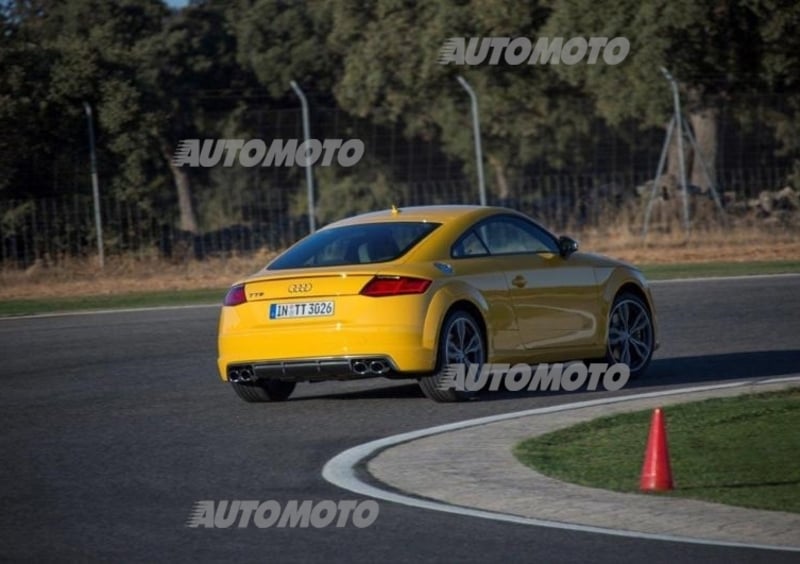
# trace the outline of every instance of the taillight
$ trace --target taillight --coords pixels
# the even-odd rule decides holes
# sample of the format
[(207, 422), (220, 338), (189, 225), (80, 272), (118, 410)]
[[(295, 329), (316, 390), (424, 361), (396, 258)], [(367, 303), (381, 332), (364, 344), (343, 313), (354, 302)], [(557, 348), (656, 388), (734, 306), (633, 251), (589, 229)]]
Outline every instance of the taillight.
[(230, 288), (227, 293), (224, 299), (223, 304), (226, 306), (234, 306), (239, 305), (247, 301), (244, 284), (236, 285)]
[(366, 284), (360, 293), (366, 296), (377, 297), (424, 293), (431, 284), (431, 280), (410, 277), (392, 276), (376, 276)]

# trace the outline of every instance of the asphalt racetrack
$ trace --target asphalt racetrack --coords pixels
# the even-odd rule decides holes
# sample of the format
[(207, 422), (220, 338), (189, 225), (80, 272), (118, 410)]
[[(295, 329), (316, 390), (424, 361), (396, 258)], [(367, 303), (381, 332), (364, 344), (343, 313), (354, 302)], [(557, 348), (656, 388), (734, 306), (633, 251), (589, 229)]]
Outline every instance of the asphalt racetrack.
[[(0, 419), (0, 561), (57, 561), (428, 562), (798, 562), (796, 553), (642, 540), (497, 522), (380, 502), (379, 518), (368, 528), (189, 528), (185, 524), (195, 502), (202, 500), (363, 500), (322, 480), (323, 464), (343, 450), (377, 438), (449, 422), (608, 395), (608, 392), (557, 394), (488, 394), (478, 401), (461, 404), (437, 404), (423, 397), (415, 382), (376, 380), (300, 384), (291, 400), (278, 404), (245, 404), (219, 380), (215, 369), (217, 308), (196, 308), (0, 320)], [(800, 373), (800, 275), (741, 279), (669, 282), (653, 285), (663, 343), (646, 377), (633, 382), (617, 394), (747, 378)]]

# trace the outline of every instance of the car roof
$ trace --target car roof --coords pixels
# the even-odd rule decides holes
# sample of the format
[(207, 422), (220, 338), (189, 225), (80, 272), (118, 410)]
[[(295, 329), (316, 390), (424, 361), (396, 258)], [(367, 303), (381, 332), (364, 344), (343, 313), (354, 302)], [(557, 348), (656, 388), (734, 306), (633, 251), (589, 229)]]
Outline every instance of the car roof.
[(470, 205), (437, 205), (431, 206), (394, 207), (389, 209), (361, 214), (329, 224), (326, 228), (372, 223), (380, 223), (398, 221), (428, 222), (447, 223), (457, 219), (471, 218), (475, 219), (499, 213), (508, 213), (519, 215), (517, 211), (507, 208)]

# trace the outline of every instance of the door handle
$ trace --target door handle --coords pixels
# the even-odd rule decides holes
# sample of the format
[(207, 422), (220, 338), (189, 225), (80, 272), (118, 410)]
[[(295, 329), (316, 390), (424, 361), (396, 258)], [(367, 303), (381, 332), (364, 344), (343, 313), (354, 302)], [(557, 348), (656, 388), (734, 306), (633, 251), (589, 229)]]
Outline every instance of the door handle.
[(524, 287), (527, 283), (525, 277), (521, 275), (517, 275), (512, 279), (511, 283), (515, 286), (519, 288), (520, 288)]

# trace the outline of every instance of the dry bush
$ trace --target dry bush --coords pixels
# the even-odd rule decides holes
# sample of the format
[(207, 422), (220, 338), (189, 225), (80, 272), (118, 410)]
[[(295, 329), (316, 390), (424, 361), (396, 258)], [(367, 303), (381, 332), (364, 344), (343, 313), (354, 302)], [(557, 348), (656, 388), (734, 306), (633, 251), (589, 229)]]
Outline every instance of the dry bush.
[(113, 294), (152, 291), (162, 291), (227, 287), (237, 279), (253, 273), (264, 267), (275, 253), (263, 251), (246, 256), (235, 256), (224, 258), (212, 258), (202, 261), (188, 259), (180, 263), (160, 259), (123, 256), (107, 257), (105, 269), (100, 270), (96, 258), (76, 258), (60, 260), (57, 266), (48, 266), (45, 261), (38, 261), (26, 270), (11, 268), (0, 270), (0, 299)]

